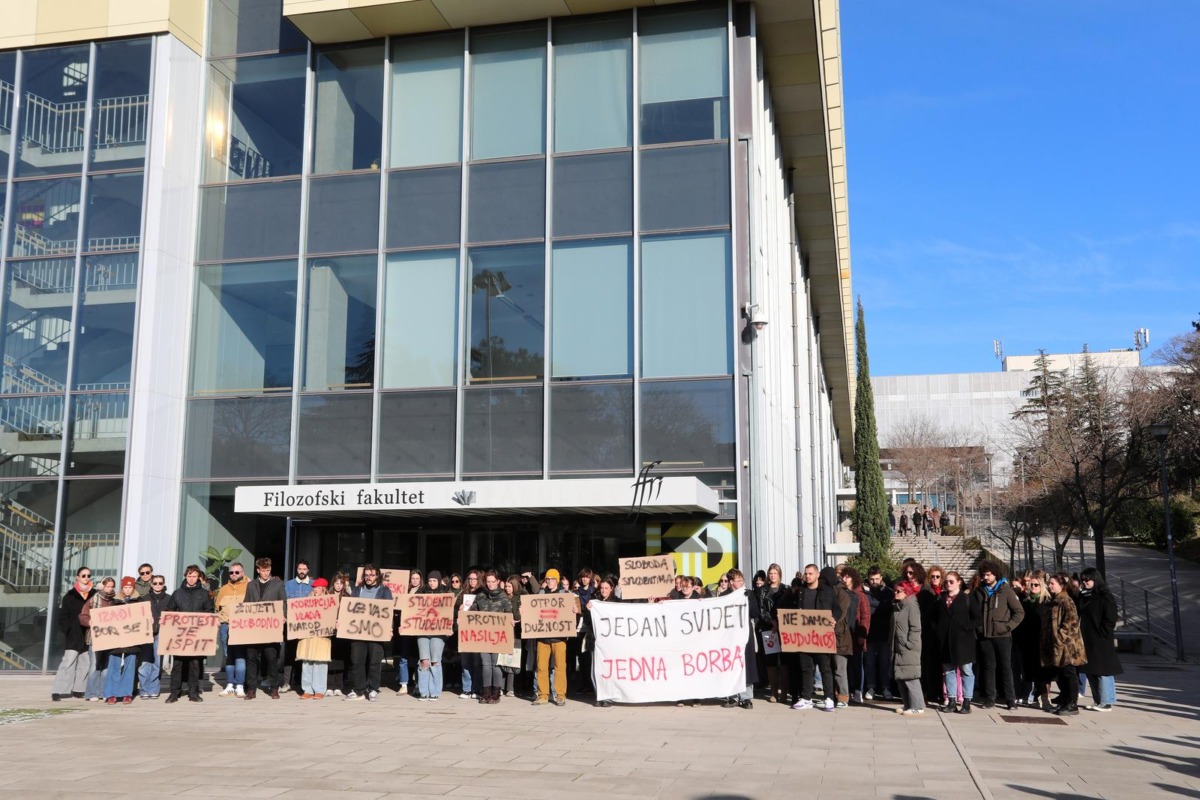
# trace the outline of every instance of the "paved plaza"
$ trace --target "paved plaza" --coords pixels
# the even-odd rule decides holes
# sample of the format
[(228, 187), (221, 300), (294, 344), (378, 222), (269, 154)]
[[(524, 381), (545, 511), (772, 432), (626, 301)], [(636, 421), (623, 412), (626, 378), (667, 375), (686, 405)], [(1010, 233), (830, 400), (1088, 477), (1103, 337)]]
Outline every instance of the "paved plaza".
[[(1043, 713), (978, 711), (967, 717), (929, 712), (917, 719), (898, 716), (890, 703), (825, 712), (796, 710), (756, 701), (753, 710), (671, 706), (597, 708), (575, 700), (560, 708), (507, 699), (490, 708), (446, 694), (436, 705), (385, 692), (379, 702), (303, 701), (291, 694), (249, 702), (207, 694), (204, 704), (149, 702), (111, 707), (81, 701), (49, 702), (49, 677), (0, 678), (0, 794), (9, 798), (208, 797), (374, 800), (427, 796), (490, 798), (540, 797), (677, 798), (1073, 798), (1200, 797), (1200, 668), (1147, 657), (1126, 657), (1127, 672), (1118, 685), (1120, 707), (1108, 714), (1084, 712), (1060, 725)], [(29, 713), (36, 710), (65, 712), (47, 716)]]

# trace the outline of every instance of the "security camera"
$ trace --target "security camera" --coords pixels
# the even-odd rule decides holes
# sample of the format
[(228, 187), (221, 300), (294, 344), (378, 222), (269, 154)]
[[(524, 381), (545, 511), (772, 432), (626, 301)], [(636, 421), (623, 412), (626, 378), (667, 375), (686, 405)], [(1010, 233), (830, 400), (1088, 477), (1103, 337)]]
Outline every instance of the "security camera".
[(752, 326), (757, 331), (761, 331), (765, 328), (769, 321), (767, 316), (758, 303), (750, 303), (745, 305), (743, 312), (743, 316), (748, 320), (748, 324)]

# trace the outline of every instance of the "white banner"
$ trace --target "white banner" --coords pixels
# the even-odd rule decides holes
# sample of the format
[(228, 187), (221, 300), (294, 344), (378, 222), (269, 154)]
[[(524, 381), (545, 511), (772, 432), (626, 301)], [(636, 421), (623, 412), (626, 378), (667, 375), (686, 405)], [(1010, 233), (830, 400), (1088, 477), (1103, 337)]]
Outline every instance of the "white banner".
[(728, 697), (744, 691), (746, 685), (745, 652), (749, 636), (748, 602), (743, 592), (719, 598), (669, 601), (654, 604), (593, 602), (590, 615), (596, 638), (593, 666), (597, 699), (628, 703), (639, 703)]

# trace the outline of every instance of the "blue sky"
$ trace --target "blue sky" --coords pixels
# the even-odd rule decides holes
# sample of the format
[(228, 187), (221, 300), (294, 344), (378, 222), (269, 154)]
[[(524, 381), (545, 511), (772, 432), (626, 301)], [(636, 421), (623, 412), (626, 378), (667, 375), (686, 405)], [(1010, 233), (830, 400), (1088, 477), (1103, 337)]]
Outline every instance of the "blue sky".
[(842, 0), (841, 13), (853, 282), (866, 307), (872, 375), (992, 371), (1000, 368), (992, 353), (992, 339), (1002, 339), (1007, 354), (1078, 351), (1085, 342), (1094, 350), (1131, 347), (1135, 328), (1151, 329), (1151, 351), (1200, 317), (1200, 60), (1197, 56), (1200, 2), (1155, 0), (927, 0), (915, 4), (882, 0)]

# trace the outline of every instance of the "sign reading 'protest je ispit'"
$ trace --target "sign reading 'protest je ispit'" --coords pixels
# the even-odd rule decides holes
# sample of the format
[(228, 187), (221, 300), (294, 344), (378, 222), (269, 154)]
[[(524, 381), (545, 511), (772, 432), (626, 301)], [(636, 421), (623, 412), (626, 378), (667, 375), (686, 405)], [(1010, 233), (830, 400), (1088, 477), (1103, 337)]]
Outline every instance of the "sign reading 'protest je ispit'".
[(93, 646), (97, 652), (140, 645), (153, 641), (153, 620), (149, 602), (116, 603), (115, 605), (91, 609), (90, 622)]
[(780, 642), (783, 652), (799, 652), (836, 654), (837, 646), (834, 621), (830, 610), (778, 610)]
[(460, 653), (484, 653), (511, 654), (513, 649), (513, 615), (509, 613), (470, 611), (463, 611), (459, 617), (459, 635), (458, 648)]
[(619, 581), (622, 599), (648, 599), (667, 596), (674, 588), (675, 570), (674, 556), (669, 555), (633, 557), (620, 559), (620, 574)]
[(338, 595), (329, 595), (311, 596), (300, 598), (287, 599), (287, 639), (296, 640), (318, 637), (329, 637), (335, 635), (337, 626), (339, 599)]
[(579, 601), (577, 595), (567, 594), (521, 595), (521, 639), (556, 638), (570, 638), (576, 634), (576, 611)]
[(215, 655), (218, 643), (219, 617), (215, 613), (163, 611), (160, 616), (159, 633), (159, 655), (167, 655), (183, 657), (204, 657)]
[(263, 601), (247, 603), (243, 602), (234, 608), (230, 616), (229, 627), (229, 644), (238, 645), (271, 644), (283, 641), (284, 625), (284, 601)]
[(454, 635), (454, 595), (448, 592), (437, 592), (424, 594), (407, 594), (402, 596), (403, 603), (399, 605), (401, 613), (400, 635), (424, 637), (445, 636)]

